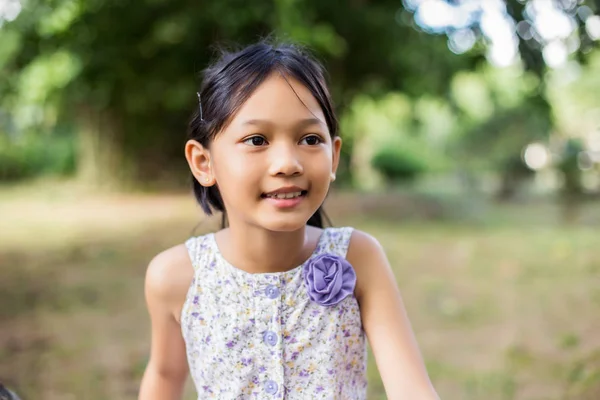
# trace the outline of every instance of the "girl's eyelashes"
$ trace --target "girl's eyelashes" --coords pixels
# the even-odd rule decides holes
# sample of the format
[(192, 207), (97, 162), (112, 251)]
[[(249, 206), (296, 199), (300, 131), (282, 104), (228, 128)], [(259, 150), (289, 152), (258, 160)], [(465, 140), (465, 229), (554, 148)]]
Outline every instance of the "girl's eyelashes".
[[(254, 135), (246, 138), (242, 140), (242, 143), (254, 147), (259, 147), (264, 146), (268, 144), (267, 140), (262, 136), (258, 135)], [(300, 142), (300, 144), (305, 144), (310, 146), (314, 146), (324, 142), (324, 141), (319, 135), (311, 134), (304, 137)]]
[(245, 144), (256, 147), (263, 146), (267, 143), (266, 139), (264, 137), (256, 135), (257, 136), (252, 136), (245, 139), (243, 141)]
[(300, 143), (306, 142), (304, 143), (310, 146), (314, 146), (324, 142), (324, 140), (319, 136), (315, 134), (310, 134), (312, 135), (308, 135), (302, 139)]

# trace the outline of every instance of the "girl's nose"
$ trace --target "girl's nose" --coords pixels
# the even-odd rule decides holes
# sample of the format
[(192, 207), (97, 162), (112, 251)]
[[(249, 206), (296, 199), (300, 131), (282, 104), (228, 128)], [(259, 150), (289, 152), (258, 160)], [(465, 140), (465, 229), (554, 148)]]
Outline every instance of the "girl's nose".
[(269, 172), (272, 176), (281, 175), (287, 176), (300, 175), (303, 173), (303, 168), (302, 163), (298, 156), (297, 152), (290, 146), (279, 146), (272, 148), (271, 161)]

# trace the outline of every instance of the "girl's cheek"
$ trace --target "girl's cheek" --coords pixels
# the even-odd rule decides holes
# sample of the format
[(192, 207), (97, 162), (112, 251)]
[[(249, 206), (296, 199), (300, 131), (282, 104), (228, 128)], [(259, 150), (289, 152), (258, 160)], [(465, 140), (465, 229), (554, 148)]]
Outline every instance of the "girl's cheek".
[(238, 156), (233, 156), (229, 158), (227, 164), (227, 168), (232, 172), (245, 175), (249, 174), (256, 166), (256, 162), (252, 162), (248, 157)]

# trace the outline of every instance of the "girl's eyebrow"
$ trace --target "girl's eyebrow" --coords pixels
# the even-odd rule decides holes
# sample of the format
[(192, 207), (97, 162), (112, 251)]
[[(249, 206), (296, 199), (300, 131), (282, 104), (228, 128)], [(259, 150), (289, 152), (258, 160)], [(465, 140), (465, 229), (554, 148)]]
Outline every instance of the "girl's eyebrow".
[[(311, 126), (315, 125), (319, 125), (327, 129), (327, 125), (324, 122), (317, 118), (307, 118), (298, 121), (295, 125), (295, 128), (300, 129)], [(265, 126), (274, 126), (273, 122), (268, 120), (258, 119), (251, 119), (242, 123), (242, 125)]]

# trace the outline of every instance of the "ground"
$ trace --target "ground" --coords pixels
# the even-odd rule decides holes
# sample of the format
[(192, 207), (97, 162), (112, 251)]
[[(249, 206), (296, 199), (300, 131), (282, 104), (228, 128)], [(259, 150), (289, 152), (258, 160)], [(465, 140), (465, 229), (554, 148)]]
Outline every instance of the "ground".
[[(551, 204), (528, 204), (478, 207), (456, 203), (445, 207), (433, 202), (412, 203), (402, 196), (372, 196), (334, 192), (327, 204), (336, 225), (352, 225), (373, 234), (382, 243), (394, 268), (411, 321), (433, 381), (442, 399), (600, 399), (600, 205), (587, 205), (580, 223), (564, 227), (558, 222), (557, 211)], [(148, 354), (149, 324), (143, 298), (144, 271), (152, 256), (163, 249), (214, 228), (214, 221), (204, 220), (189, 194), (158, 195), (144, 194), (96, 196), (62, 184), (55, 187), (30, 186), (0, 189), (0, 381), (17, 390), (24, 399), (135, 399)], [(369, 400), (386, 398), (374, 361), (371, 357)], [(194, 398), (190, 384), (185, 399)]]

